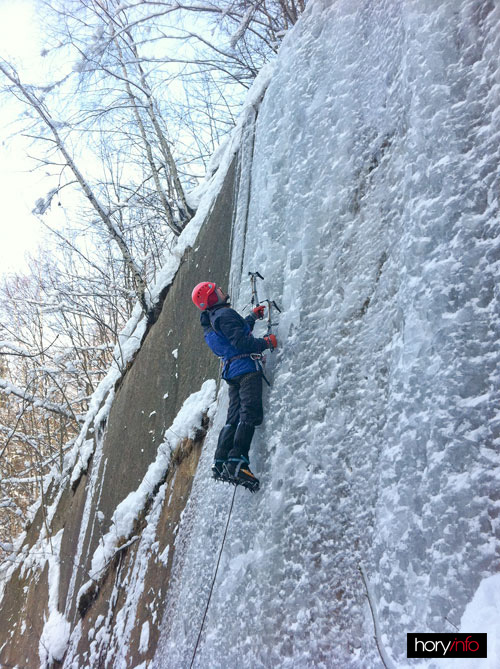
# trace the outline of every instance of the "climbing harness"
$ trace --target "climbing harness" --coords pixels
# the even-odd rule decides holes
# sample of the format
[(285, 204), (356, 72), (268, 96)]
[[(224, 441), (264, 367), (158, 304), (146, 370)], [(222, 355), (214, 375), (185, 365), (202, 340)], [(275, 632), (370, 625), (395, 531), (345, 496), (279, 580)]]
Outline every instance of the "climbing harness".
[(256, 361), (256, 365), (260, 368), (261, 366), (259, 361), (261, 361), (263, 357), (262, 353), (241, 353), (243, 354), (238, 354), (226, 360), (221, 360), (222, 366), (222, 378), (224, 378), (224, 375), (229, 369), (230, 364), (234, 361), (245, 358), (249, 358), (252, 360)]
[(231, 503), (227, 521), (219, 554), (213, 579), (211, 585), (207, 602), (201, 624), (194, 650), (189, 668), (192, 669), (201, 637), (209, 606), (211, 599), (216, 579), (223, 550), (234, 503), (237, 486), (235, 486)]

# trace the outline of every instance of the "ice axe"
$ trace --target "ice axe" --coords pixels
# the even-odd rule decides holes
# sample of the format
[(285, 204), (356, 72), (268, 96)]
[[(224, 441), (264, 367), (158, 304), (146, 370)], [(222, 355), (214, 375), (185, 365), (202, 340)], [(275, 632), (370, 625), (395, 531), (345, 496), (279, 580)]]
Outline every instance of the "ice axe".
[(278, 324), (272, 322), (272, 308), (276, 309), (281, 314), (281, 310), (277, 304), (274, 300), (267, 299), (262, 301), (266, 303), (268, 307), (267, 326), (267, 334), (270, 334), (273, 326)]
[(259, 306), (260, 303), (258, 298), (257, 289), (257, 277), (264, 281), (264, 277), (258, 272), (249, 272), (252, 293), (251, 304), (255, 307)]
[[(257, 278), (264, 280), (264, 277), (258, 272), (248, 272), (251, 281), (252, 295), (251, 302), (252, 306), (256, 307), (260, 305), (257, 290)], [(275, 301), (270, 299), (266, 299), (262, 301), (267, 303), (268, 312), (267, 321), (267, 334), (270, 334), (272, 327), (277, 324), (272, 322), (272, 308), (276, 309), (277, 311), (281, 313), (281, 309), (280, 309)]]

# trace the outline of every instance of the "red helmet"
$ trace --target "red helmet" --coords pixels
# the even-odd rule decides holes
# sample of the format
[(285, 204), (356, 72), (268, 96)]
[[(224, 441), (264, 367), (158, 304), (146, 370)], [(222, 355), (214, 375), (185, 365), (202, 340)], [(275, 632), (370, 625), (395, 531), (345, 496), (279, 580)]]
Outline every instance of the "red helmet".
[(214, 305), (219, 301), (220, 297), (217, 293), (217, 285), (213, 282), (202, 282), (195, 286), (192, 292), (192, 301), (199, 309), (204, 310)]

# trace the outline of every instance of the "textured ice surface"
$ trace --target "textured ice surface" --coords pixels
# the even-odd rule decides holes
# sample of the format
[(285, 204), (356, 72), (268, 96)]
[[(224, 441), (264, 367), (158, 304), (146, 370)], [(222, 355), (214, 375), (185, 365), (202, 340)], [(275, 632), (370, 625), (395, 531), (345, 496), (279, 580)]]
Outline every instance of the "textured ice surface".
[[(500, 7), (490, 0), (341, 1), (311, 0), (305, 15), (287, 37), (257, 119), (252, 172), (245, 163), (240, 188), (252, 187), (247, 220), (238, 217), (231, 291), (240, 310), (249, 300), (248, 270), (259, 270), (266, 278), (260, 297), (274, 297), (283, 309), (277, 334), (282, 347), (269, 364), (273, 384), (265, 398), (266, 421), (256, 434), (251, 453), (252, 465), (263, 486), (257, 496), (238, 489), (226, 544), (194, 667), (380, 667), (359, 564), (364, 565), (374, 592), (384, 643), (398, 667), (406, 665), (406, 632), (453, 632), (483, 578), (499, 570), (500, 463), (499, 458), (499, 319), (497, 278), (500, 274), (500, 248), (498, 214), (500, 147)], [(156, 666), (166, 668), (189, 666), (204, 611), (233, 490), (211, 484), (208, 470), (224, 415), (224, 394), (179, 531), (173, 578)], [(243, 154), (251, 156), (252, 132), (247, 130)]]

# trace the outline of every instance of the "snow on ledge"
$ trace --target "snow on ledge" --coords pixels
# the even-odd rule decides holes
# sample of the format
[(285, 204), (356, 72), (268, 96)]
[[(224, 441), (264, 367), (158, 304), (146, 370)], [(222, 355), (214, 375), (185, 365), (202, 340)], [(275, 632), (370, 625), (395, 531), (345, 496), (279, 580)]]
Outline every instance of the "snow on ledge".
[(45, 622), (39, 642), (39, 655), (41, 663), (41, 669), (52, 666), (54, 661), (61, 661), (67, 648), (70, 632), (70, 623), (61, 612), (57, 610), (59, 595), (60, 573), (60, 554), (63, 530), (60, 530), (51, 540), (46, 542), (46, 559), (48, 563), (48, 588), (49, 594), (48, 601), (49, 615)]
[(216, 383), (214, 379), (210, 379), (204, 382), (200, 390), (192, 394), (186, 399), (170, 427), (166, 430), (163, 442), (159, 445), (155, 461), (151, 463), (138, 488), (130, 493), (115, 509), (108, 532), (104, 535), (93, 555), (90, 572), (91, 580), (84, 583), (77, 596), (77, 600), (88, 591), (101, 574), (115, 554), (119, 543), (130, 537), (140, 513), (167, 471), (174, 448), (183, 438), (194, 438), (205, 413), (211, 414), (215, 410), (216, 388)]

